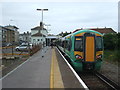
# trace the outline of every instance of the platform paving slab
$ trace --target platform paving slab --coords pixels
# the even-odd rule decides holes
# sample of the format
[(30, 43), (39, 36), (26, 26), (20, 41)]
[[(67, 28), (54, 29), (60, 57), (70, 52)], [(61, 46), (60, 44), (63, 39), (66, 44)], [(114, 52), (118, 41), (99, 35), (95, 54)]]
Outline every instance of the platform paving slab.
[[(84, 90), (82, 85), (79, 82), (69, 67), (60, 54), (55, 47), (52, 49), (48, 47), (42, 51), (39, 51), (35, 54), (25, 63), (18, 68), (17, 69), (2, 80), (2, 87), (5, 88), (50, 88), (51, 83), (51, 66), (53, 66), (54, 67), (53, 72), (53, 79), (52, 81), (54, 81), (53, 85), (54, 87), (52, 88), (67, 88), (68, 90), (72, 88), (77, 88), (81, 90)], [(50, 64), (53, 62), (51, 61), (54, 61), (54, 65)], [(43, 54), (41, 54), (41, 52), (45, 53)], [(42, 56), (42, 55), (44, 55), (43, 59)]]
[(49, 84), (50, 70), (51, 54), (51, 49), (48, 49), (44, 55), (44, 56), (42, 59), (41, 52), (42, 51), (39, 51), (34, 55), (24, 64), (9, 75), (2, 80), (2, 87), (5, 88), (49, 88), (50, 82)]

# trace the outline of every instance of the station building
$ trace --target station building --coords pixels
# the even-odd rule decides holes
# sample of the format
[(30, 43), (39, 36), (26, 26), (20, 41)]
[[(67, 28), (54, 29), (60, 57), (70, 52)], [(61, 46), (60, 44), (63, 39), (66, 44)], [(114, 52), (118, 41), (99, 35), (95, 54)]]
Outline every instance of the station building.
[(31, 29), (31, 43), (34, 44), (41, 44), (46, 43), (46, 37), (48, 34), (48, 32), (46, 28), (45, 29), (42, 22), (40, 22), (40, 26), (37, 26)]

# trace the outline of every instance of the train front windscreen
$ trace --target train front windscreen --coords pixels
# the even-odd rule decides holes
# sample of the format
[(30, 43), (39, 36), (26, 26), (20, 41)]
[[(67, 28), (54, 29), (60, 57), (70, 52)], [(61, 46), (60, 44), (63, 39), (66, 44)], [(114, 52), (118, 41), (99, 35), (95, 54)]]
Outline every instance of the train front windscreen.
[(83, 51), (83, 38), (81, 37), (75, 37), (75, 51)]
[(96, 37), (96, 50), (98, 51), (102, 51), (103, 49), (102, 37), (98, 36), (100, 37)]

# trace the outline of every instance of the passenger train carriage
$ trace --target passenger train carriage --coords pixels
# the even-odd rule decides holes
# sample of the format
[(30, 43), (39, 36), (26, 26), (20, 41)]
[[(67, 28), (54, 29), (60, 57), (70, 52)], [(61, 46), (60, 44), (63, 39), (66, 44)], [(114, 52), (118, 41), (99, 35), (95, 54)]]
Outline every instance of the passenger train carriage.
[(97, 71), (100, 70), (101, 65), (103, 58), (103, 41), (102, 34), (98, 32), (91, 30), (81, 30), (66, 36), (62, 38), (58, 41), (58, 47), (61, 51), (65, 53), (66, 56), (68, 56), (72, 65), (75, 69), (75, 70), (80, 71), (93, 70)]

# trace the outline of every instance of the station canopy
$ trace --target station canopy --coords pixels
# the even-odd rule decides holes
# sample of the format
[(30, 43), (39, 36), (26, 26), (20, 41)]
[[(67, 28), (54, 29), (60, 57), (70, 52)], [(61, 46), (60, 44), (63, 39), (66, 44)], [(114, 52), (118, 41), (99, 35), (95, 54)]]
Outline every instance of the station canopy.
[(58, 39), (58, 36), (48, 36), (45, 38), (50, 39)]

